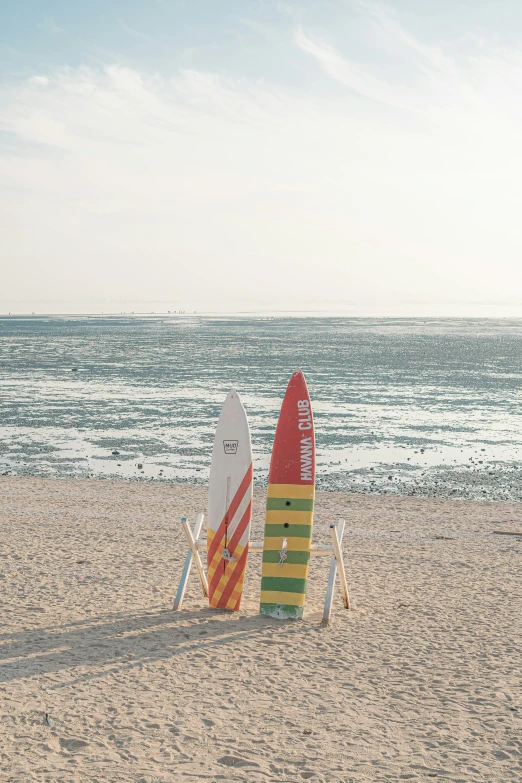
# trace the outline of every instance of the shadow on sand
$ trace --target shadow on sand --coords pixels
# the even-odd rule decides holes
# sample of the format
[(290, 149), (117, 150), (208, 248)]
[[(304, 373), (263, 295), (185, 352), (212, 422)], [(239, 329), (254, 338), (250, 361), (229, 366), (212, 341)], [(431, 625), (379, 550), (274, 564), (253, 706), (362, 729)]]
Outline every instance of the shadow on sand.
[[(267, 624), (280, 631), (298, 631), (293, 621), (282, 622), (259, 616), (248, 617), (225, 614), (216, 615), (215, 611), (206, 608), (194, 611), (175, 612), (164, 609), (143, 612), (101, 616), (65, 625), (22, 631), (0, 637), (0, 683), (82, 667), (96, 667), (99, 671), (72, 674), (75, 682), (104, 676), (155, 661), (166, 661), (176, 656), (203, 653), (218, 646), (229, 643), (237, 644), (241, 640), (267, 631)], [(58, 683), (57, 688), (71, 684), (70, 680), (64, 684)]]

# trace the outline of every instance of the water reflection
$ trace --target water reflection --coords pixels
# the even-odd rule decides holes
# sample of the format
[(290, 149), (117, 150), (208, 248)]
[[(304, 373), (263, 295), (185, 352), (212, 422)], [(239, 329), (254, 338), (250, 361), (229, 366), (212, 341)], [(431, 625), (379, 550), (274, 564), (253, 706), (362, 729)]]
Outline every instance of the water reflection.
[(298, 365), (306, 372), (313, 400), (317, 431), (319, 486), (328, 489), (522, 499), (519, 464), (522, 435), (520, 369), (522, 326), (521, 321), (333, 319), (219, 318), (5, 318), (0, 340), (0, 472), (37, 475), (118, 476), (139, 480), (207, 480), (213, 432), (223, 399), (232, 385), (237, 388), (250, 415), (257, 482), (264, 483), (277, 416), (289, 374)]

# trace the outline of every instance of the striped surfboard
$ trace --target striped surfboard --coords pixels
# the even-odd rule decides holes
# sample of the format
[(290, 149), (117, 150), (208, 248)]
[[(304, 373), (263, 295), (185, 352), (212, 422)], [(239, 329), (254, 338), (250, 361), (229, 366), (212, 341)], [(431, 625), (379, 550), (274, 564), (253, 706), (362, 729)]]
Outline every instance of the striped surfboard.
[(312, 407), (304, 375), (301, 371), (295, 371), (291, 377), (283, 401), (276, 431), (269, 472), (263, 552), (260, 613), (271, 617), (300, 619), (303, 615), (309, 566), (315, 491), (315, 440)]
[(218, 423), (215, 436), (210, 473), (207, 526), (207, 560), (209, 595), (209, 603), (211, 607), (238, 611), (241, 602), (247, 562), (252, 510), (253, 472), (250, 433), (245, 411), (236, 391), (232, 390), (226, 398)]

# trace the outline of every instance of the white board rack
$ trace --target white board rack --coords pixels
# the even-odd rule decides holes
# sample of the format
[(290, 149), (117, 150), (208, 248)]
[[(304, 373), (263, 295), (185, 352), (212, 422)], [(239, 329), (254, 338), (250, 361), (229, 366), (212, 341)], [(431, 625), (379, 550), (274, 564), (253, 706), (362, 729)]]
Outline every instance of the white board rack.
[[(345, 525), (344, 519), (339, 519), (338, 524), (330, 524), (331, 545), (312, 544), (310, 551), (311, 556), (331, 557), (322, 621), (322, 625), (329, 625), (331, 620), (333, 597), (336, 576), (338, 571), (344, 608), (350, 610), (350, 602), (343, 559), (342, 544)], [(206, 539), (199, 538), (204, 520), (204, 515), (201, 511), (197, 516), (192, 531), (186, 517), (181, 517), (181, 522), (189, 548), (187, 552), (180, 581), (174, 602), (174, 611), (180, 610), (182, 605), (193, 563), (195, 562), (204, 597), (208, 597), (208, 583), (200, 552), (205, 551), (207, 546)], [(259, 542), (249, 542), (249, 553), (263, 553), (263, 541)]]

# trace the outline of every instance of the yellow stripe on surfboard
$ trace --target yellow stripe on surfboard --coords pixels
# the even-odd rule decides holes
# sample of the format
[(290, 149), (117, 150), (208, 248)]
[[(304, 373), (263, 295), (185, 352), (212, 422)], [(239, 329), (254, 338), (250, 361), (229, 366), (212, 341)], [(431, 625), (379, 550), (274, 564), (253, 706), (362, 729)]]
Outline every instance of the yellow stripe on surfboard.
[(282, 568), (278, 563), (268, 563), (264, 562), (262, 572), (263, 577), (286, 577), (307, 579), (309, 568), (307, 564), (293, 564), (285, 562)]
[(265, 524), (284, 524), (285, 522), (289, 522), (295, 524), (312, 525), (313, 511), (276, 510), (267, 510), (265, 517)]
[(267, 496), (269, 498), (284, 498), (307, 499), (314, 498), (315, 494), (315, 485), (278, 484), (272, 484), (268, 483)]
[(261, 591), (261, 597), (260, 601), (261, 603), (289, 605), (294, 606), (304, 606), (305, 600), (305, 594), (275, 591)]

